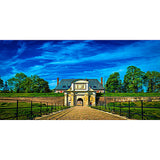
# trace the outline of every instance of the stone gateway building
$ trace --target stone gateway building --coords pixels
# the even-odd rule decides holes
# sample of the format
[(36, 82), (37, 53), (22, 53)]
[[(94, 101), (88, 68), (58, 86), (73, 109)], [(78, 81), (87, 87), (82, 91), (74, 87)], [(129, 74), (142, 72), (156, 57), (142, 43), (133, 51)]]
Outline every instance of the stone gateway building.
[(101, 83), (96, 79), (62, 79), (59, 84), (59, 78), (57, 78), (57, 85), (55, 89), (55, 92), (58, 93), (64, 93), (64, 105), (67, 106), (95, 106), (96, 104), (96, 93), (104, 93), (103, 82), (103, 78), (101, 78)]

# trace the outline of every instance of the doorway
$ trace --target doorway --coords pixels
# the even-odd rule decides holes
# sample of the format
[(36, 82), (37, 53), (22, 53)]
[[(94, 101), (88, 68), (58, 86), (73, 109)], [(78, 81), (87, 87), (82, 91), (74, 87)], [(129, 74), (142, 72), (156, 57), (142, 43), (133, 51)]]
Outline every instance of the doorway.
[(78, 98), (77, 102), (77, 106), (83, 106), (83, 99), (82, 98)]

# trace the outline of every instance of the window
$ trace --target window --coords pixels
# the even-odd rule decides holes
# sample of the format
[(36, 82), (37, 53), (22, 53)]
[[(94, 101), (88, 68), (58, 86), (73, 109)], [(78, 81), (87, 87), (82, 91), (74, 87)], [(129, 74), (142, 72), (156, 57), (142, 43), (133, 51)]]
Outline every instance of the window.
[(64, 88), (66, 88), (65, 84), (63, 87)]
[(96, 86), (93, 86), (93, 88), (96, 88)]

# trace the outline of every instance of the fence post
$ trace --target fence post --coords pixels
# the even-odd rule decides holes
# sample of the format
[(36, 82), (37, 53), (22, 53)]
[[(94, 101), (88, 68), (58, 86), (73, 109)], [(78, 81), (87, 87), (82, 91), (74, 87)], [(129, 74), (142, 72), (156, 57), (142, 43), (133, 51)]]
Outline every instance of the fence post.
[(129, 102), (129, 119), (130, 117), (130, 100)]
[(31, 102), (31, 120), (32, 118), (32, 100)]
[(41, 111), (42, 107), (42, 102), (40, 102), (41, 106), (40, 104), (40, 115), (42, 115)]
[(16, 114), (16, 120), (18, 120), (18, 101), (17, 99), (17, 103)]
[(121, 101), (120, 103), (120, 117), (121, 115)]
[(53, 102), (51, 105), (51, 113), (53, 109)]
[(142, 121), (143, 119), (143, 100), (141, 100), (141, 109)]

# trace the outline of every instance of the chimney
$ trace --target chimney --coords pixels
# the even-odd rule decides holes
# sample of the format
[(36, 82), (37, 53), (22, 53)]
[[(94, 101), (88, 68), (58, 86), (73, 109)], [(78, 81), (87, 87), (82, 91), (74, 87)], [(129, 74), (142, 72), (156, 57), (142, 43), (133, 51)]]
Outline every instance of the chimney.
[(57, 86), (59, 83), (59, 78), (57, 78)]
[(101, 83), (103, 87), (103, 77), (101, 77)]

